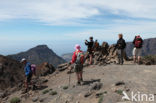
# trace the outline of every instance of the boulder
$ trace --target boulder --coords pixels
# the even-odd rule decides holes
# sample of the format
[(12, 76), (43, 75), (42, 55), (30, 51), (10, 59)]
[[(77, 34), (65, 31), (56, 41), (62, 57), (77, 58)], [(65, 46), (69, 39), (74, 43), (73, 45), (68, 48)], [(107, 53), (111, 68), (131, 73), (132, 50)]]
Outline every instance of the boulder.
[(42, 65), (37, 66), (37, 71), (36, 69), (37, 76), (47, 76), (45, 75), (52, 74), (54, 71), (55, 73), (55, 69), (54, 66), (46, 62), (44, 63), (40, 64)]
[(37, 102), (39, 98), (36, 96), (37, 97), (33, 97), (32, 100), (33, 102)]
[[(117, 62), (117, 53), (115, 45), (112, 45), (108, 46), (110, 45), (106, 42), (103, 42), (101, 46), (99, 46), (100, 49), (94, 51), (93, 56), (93, 61), (92, 61), (94, 65), (104, 66), (110, 64), (116, 64)], [(58, 68), (59, 71), (63, 71), (67, 69), (68, 67), (68, 63), (66, 63), (59, 65)], [(89, 62), (89, 56), (88, 52), (86, 52), (85, 57), (84, 67), (90, 66), (89, 65), (88, 60)], [(126, 52), (124, 56), (125, 60), (129, 60), (126, 54)]]
[(93, 90), (100, 90), (101, 89), (103, 84), (99, 82), (96, 82), (92, 84), (90, 88), (91, 92)]

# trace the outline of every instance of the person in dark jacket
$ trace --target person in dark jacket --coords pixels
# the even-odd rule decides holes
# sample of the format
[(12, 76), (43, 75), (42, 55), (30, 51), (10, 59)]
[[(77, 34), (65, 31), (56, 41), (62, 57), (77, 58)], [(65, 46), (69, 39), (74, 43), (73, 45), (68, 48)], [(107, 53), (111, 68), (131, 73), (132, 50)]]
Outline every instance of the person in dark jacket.
[(88, 50), (90, 60), (89, 63), (91, 66), (92, 62), (93, 55), (93, 51), (94, 47), (93, 49), (94, 45), (93, 37), (88, 38), (91, 40), (89, 41), (85, 40), (85, 45), (89, 46), (88, 47), (87, 52)]
[(28, 62), (27, 61), (24, 57), (21, 61), (21, 64), (22, 62), (25, 66), (24, 69), (26, 78), (25, 85), (26, 91), (25, 92), (29, 91), (28, 90), (28, 85), (31, 84), (32, 74), (31, 68), (31, 64)]
[(137, 37), (136, 35), (133, 41), (134, 49), (133, 50), (133, 54), (132, 52), (133, 56), (134, 63), (136, 63), (140, 64), (141, 58), (141, 52), (143, 44), (143, 41), (141, 37), (140, 36), (139, 34)]
[(117, 35), (119, 36), (119, 40), (118, 40), (116, 45), (118, 57), (118, 64), (124, 65), (123, 64), (124, 62), (123, 57), (124, 59), (124, 54), (126, 46), (125, 40), (123, 39), (123, 35), (121, 34)]

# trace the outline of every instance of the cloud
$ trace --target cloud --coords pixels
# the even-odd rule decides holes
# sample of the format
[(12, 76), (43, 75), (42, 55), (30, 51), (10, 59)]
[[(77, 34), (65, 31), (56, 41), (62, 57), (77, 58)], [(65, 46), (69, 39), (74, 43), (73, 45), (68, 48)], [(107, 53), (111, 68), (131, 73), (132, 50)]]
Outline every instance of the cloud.
[(128, 0), (130, 1), (124, 0), (1, 0), (0, 7), (0, 21), (8, 20), (13, 19), (31, 19), (36, 21), (37, 22), (41, 22), (45, 24), (56, 25), (68, 25), (81, 24), (79, 20), (85, 19), (86, 21), (91, 17), (103, 15), (105, 16), (108, 13), (114, 15), (124, 16), (128, 17), (137, 18), (156, 19), (156, 5), (155, 7), (156, 1), (154, 0)]
[[(113, 42), (117, 40), (118, 39), (118, 35), (119, 33), (123, 33), (124, 37), (126, 40), (127, 41), (132, 41), (136, 35), (140, 35), (144, 38), (143, 39), (151, 38), (155, 38), (156, 37), (156, 33), (155, 28), (156, 22), (145, 22), (147, 21), (143, 22), (141, 21), (136, 23), (135, 21), (130, 20), (126, 21), (122, 21), (122, 24), (113, 24), (110, 26), (106, 28), (94, 29), (91, 30), (91, 29), (71, 34), (67, 34), (63, 37), (68, 37), (63, 39), (75, 40), (73, 39), (78, 40), (84, 40), (90, 37), (91, 36), (96, 37), (94, 38), (102, 41), (104, 41)], [(121, 21), (118, 22), (121, 23)], [(129, 22), (129, 24), (126, 23)]]

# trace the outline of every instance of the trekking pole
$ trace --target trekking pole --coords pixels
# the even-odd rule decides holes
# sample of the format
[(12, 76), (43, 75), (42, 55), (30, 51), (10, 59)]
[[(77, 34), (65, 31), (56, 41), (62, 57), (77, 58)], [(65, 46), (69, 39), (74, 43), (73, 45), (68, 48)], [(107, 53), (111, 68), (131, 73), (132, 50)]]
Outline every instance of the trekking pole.
[(68, 86), (70, 86), (71, 76), (71, 67), (69, 65), (68, 68), (70, 67), (69, 78), (69, 82)]
[(69, 86), (70, 86), (71, 74), (70, 72), (69, 75)]

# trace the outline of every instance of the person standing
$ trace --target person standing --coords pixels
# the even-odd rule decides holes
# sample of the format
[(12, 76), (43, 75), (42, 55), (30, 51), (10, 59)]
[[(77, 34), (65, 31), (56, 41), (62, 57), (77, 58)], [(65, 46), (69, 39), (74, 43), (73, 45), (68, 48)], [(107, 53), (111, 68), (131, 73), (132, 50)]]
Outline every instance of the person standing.
[[(76, 44), (75, 47), (75, 52), (73, 54), (71, 62), (70, 61), (69, 65), (73, 64), (74, 66), (74, 70), (76, 74), (77, 78), (77, 85), (81, 85), (82, 82), (83, 84), (83, 67), (84, 59), (84, 55), (83, 51), (80, 50), (81, 48), (79, 44)], [(71, 67), (70, 70), (71, 72)]]
[(143, 44), (143, 41), (140, 35), (137, 36), (136, 35), (133, 41), (134, 46), (133, 53), (133, 57), (134, 63), (136, 63), (140, 64), (141, 58), (141, 52)]
[(91, 40), (89, 41), (85, 40), (85, 45), (87, 45), (88, 49), (87, 50), (89, 54), (89, 64), (91, 65), (92, 64), (93, 52), (94, 47), (93, 49), (94, 45), (93, 37), (88, 38)]
[(123, 34), (119, 34), (118, 36), (119, 38), (116, 45), (118, 57), (118, 64), (119, 64), (123, 65), (124, 61), (123, 58), (124, 60), (124, 54), (126, 46), (125, 40), (123, 38)]
[(94, 45), (93, 49), (94, 47), (94, 51), (98, 51), (99, 49), (99, 44), (98, 40), (95, 40)]
[(27, 61), (24, 57), (21, 61), (21, 64), (22, 62), (25, 66), (24, 69), (26, 78), (25, 83), (25, 92), (29, 91), (28, 90), (28, 88), (29, 84), (33, 84), (31, 82), (32, 77), (31, 64), (28, 62)]

